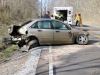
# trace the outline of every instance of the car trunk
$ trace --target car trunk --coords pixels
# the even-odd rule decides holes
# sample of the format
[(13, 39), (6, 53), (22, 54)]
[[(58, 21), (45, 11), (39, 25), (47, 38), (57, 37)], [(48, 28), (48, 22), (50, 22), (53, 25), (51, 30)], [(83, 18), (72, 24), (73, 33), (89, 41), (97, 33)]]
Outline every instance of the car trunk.
[(8, 29), (8, 33), (12, 36), (21, 35), (18, 31), (18, 28), (19, 30), (21, 26), (17, 25), (12, 25), (14, 26), (10, 26)]

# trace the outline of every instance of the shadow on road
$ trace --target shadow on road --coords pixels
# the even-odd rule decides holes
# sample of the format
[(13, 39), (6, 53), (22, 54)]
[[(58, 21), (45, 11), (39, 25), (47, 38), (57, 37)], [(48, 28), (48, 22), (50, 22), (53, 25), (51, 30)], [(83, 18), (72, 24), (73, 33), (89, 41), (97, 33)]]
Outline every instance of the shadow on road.
[(62, 62), (58, 65), (55, 64), (54, 67), (54, 75), (100, 75), (100, 47), (91, 47), (91, 46), (87, 48), (82, 48), (85, 50), (81, 50), (75, 53), (72, 53), (68, 55), (64, 55), (60, 56), (59, 57), (56, 61), (55, 59), (55, 62)]
[(92, 45), (96, 43), (100, 42), (99, 40), (89, 40), (89, 41), (88, 45)]

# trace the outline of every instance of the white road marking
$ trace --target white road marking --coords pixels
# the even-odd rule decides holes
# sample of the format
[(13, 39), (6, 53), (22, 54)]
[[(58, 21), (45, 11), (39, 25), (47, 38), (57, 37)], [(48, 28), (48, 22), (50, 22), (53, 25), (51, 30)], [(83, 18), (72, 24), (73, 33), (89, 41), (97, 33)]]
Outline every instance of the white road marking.
[(28, 60), (24, 63), (26, 64), (23, 64), (23, 67), (16, 73), (13, 75), (35, 75), (38, 62), (40, 57), (41, 49), (37, 49), (35, 50), (33, 49), (29, 57), (28, 56)]
[(49, 46), (49, 55), (50, 53), (49, 60), (49, 75), (53, 75), (53, 63), (52, 52), (52, 48), (53, 47)]

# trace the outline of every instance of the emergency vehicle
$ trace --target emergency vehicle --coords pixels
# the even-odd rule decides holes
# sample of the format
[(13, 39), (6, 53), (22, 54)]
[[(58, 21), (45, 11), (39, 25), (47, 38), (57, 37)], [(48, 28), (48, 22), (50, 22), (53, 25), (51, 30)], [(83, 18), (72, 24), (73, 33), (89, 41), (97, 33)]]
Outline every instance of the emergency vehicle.
[(56, 15), (58, 10), (59, 11), (60, 11), (62, 15), (63, 13), (64, 19), (64, 23), (69, 23), (67, 24), (72, 25), (72, 21), (73, 11), (73, 7), (54, 7), (54, 9), (53, 14)]

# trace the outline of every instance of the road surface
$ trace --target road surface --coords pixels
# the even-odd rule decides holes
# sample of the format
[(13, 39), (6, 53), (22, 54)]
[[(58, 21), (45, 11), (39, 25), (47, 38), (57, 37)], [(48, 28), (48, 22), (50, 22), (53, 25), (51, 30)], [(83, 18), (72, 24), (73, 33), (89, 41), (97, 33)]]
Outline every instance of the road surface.
[(89, 37), (90, 41), (88, 45), (79, 45), (75, 44), (69, 45), (51, 46), (48, 46), (46, 49), (42, 50), (40, 59), (38, 65), (36, 72), (36, 75), (100, 75), (100, 28), (96, 27), (94, 27), (84, 26), (83, 28), (89, 29), (90, 36)]
[[(67, 45), (62, 45), (46, 46), (42, 46), (31, 49), (28, 53), (19, 51), (16, 53), (10, 58), (5, 62), (0, 65), (0, 75), (100, 75), (100, 28), (98, 27), (92, 27), (84, 25), (85, 26), (81, 28), (89, 29), (90, 36), (89, 37), (90, 41), (88, 45), (79, 45), (75, 44)], [(78, 28), (80, 27), (75, 27)]]

